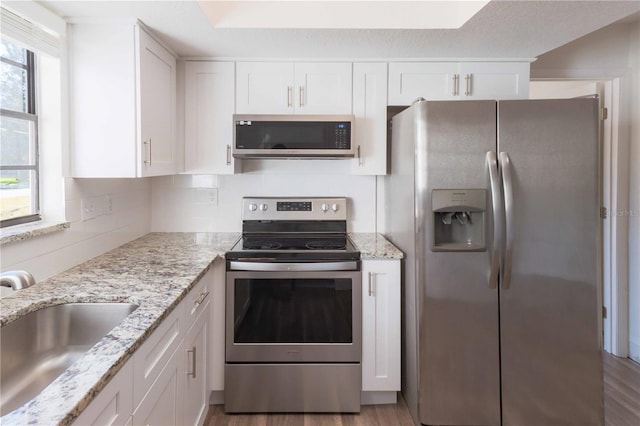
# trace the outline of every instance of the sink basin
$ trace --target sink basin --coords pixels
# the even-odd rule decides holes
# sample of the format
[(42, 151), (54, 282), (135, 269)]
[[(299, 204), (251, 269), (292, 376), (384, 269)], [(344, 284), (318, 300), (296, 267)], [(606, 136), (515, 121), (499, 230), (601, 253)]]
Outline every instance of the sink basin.
[(30, 313), (0, 328), (0, 415), (7, 414), (32, 399), (99, 341), (139, 306), (128, 303), (70, 303), (44, 308)]

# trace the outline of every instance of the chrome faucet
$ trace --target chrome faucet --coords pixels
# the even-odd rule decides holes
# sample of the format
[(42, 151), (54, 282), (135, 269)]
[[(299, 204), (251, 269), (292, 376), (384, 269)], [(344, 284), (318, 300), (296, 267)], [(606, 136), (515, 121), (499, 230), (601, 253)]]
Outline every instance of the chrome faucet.
[(0, 286), (5, 287), (10, 287), (15, 291), (30, 287), (36, 284), (34, 277), (28, 272), (23, 270), (16, 270), (12, 271), (8, 271), (0, 273)]

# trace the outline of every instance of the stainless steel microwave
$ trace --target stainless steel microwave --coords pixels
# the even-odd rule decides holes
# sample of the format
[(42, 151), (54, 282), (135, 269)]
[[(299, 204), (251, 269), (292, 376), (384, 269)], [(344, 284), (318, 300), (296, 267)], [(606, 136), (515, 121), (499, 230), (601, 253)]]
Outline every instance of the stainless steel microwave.
[(354, 115), (233, 115), (234, 123), (233, 156), (239, 158), (266, 158), (316, 157), (327, 158), (354, 157), (355, 152), (354, 137)]

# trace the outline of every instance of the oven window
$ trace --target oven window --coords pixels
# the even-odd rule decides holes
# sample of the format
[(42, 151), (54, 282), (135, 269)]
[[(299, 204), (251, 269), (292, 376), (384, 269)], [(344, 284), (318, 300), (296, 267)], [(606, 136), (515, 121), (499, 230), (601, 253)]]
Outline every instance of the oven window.
[(352, 279), (235, 279), (234, 288), (235, 301), (234, 312), (235, 328), (234, 343), (352, 343)]

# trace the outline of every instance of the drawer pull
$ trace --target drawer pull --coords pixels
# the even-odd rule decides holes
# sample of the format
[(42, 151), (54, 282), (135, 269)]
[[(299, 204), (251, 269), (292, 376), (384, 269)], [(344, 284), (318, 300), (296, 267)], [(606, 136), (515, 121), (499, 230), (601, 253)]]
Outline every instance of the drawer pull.
[(196, 300), (194, 302), (195, 305), (199, 305), (203, 303), (206, 298), (209, 294), (208, 290), (207, 292), (201, 293), (200, 297)]

